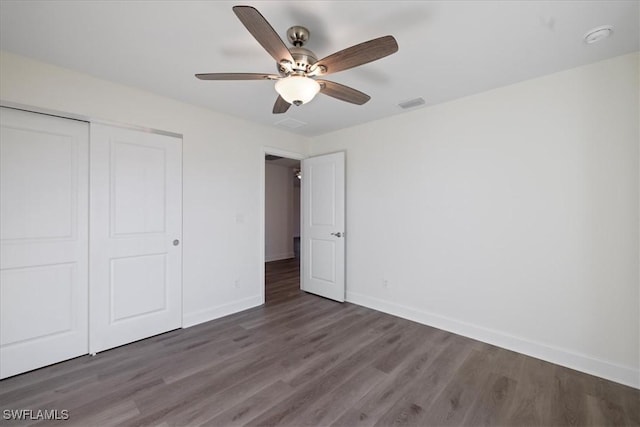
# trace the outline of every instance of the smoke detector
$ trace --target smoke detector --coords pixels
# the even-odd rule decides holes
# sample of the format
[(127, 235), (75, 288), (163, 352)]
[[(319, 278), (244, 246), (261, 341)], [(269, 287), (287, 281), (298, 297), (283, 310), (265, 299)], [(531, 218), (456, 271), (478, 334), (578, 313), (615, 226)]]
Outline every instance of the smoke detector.
[(600, 41), (609, 37), (613, 32), (613, 26), (609, 25), (601, 26), (592, 29), (587, 32), (584, 36), (584, 41), (588, 44), (592, 44)]

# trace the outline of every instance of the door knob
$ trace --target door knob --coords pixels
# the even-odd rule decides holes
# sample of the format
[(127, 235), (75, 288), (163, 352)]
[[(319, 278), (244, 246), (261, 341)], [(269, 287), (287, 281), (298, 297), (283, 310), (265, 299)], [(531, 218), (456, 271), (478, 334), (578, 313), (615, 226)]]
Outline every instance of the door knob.
[(174, 246), (178, 246), (180, 242), (178, 239), (174, 239), (176, 240), (173, 240), (173, 244)]
[(332, 233), (330, 234), (339, 238), (343, 235), (342, 234), (341, 232), (335, 232), (337, 233)]

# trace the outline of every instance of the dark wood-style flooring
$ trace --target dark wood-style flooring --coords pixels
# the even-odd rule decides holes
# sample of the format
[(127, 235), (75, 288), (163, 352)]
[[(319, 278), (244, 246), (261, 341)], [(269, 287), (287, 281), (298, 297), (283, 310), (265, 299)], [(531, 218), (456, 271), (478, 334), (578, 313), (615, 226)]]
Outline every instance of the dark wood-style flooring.
[[(330, 426), (425, 426), (466, 425), (473, 426), (640, 425), (640, 391), (423, 325), (347, 303), (340, 304), (299, 291), (299, 270), (295, 259), (268, 263), (266, 305), (187, 329), (174, 331), (91, 356), (85, 356), (0, 381), (0, 409), (68, 409), (69, 420), (45, 424), (74, 425), (177, 426), (200, 425), (223, 426)], [(0, 424), (31, 424), (11, 421), (0, 420)]]

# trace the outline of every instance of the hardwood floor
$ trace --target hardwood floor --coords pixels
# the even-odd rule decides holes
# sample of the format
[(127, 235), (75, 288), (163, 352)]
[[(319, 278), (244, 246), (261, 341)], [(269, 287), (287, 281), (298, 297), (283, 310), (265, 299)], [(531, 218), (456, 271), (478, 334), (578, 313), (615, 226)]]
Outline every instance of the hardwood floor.
[(504, 425), (512, 426), (593, 425), (640, 425), (640, 391), (446, 332), (347, 303), (339, 304), (298, 290), (298, 266), (294, 259), (266, 264), (266, 305), (187, 329), (174, 331), (91, 356), (85, 356), (0, 381), (0, 410), (31, 409), (36, 417), (38, 409), (68, 410), (69, 421), (0, 421), (4, 424), (167, 426), (207, 425), (212, 426), (331, 426), (385, 426)]

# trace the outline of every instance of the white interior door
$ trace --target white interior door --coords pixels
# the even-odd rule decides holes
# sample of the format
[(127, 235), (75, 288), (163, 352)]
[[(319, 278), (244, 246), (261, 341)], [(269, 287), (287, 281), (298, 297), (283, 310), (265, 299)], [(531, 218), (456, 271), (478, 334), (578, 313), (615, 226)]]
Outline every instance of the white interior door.
[(94, 353), (174, 329), (179, 328), (182, 322), (181, 263), (182, 198), (181, 193), (181, 138), (91, 123), (90, 183), (90, 336), (89, 351)]
[(0, 377), (3, 378), (88, 353), (87, 327), (88, 251), (88, 123), (5, 108), (0, 110)]
[(301, 274), (301, 286), (302, 290), (341, 302), (345, 299), (345, 160), (344, 151), (310, 158), (302, 160), (302, 187)]

